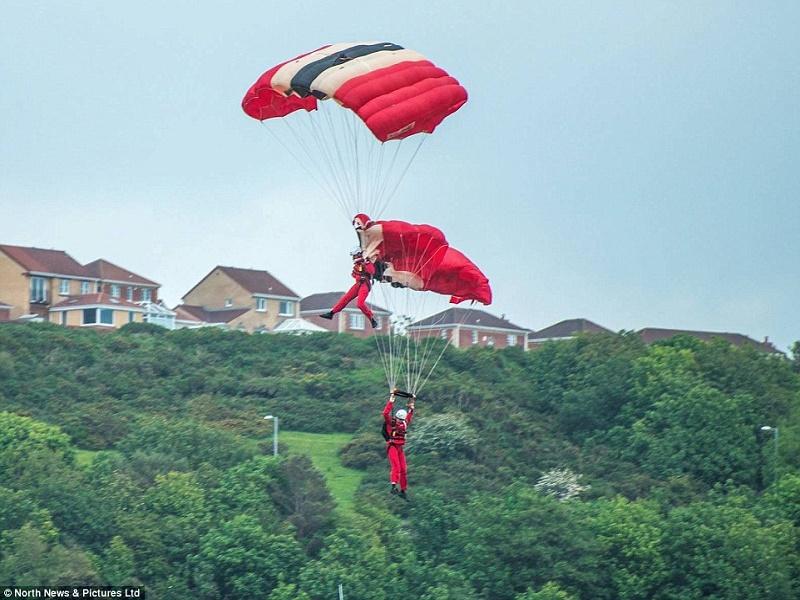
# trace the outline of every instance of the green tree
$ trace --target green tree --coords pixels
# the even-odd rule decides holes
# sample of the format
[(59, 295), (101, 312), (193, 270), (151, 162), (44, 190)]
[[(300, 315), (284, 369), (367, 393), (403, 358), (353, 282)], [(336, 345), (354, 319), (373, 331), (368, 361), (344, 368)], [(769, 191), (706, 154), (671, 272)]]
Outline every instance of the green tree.
[(602, 548), (602, 553), (605, 558), (605, 567), (609, 572), (614, 589), (613, 597), (622, 600), (643, 600), (655, 597), (664, 584), (668, 571), (663, 554), (664, 536), (662, 519), (657, 505), (646, 501), (630, 502), (622, 497), (607, 501), (598, 501), (593, 508), (596, 512), (592, 524)]
[(6, 585), (24, 586), (61, 585), (85, 585), (100, 584), (100, 579), (93, 566), (90, 557), (78, 548), (72, 547), (68, 548), (57, 543), (48, 542), (49, 533), (40, 531), (32, 525), (26, 524), (18, 529), (4, 532), (0, 541), (3, 550), (0, 562), (0, 580)]
[(600, 569), (600, 548), (578, 506), (541, 495), (531, 487), (518, 483), (508, 487), (503, 495), (480, 494), (474, 497), (460, 516), (458, 529), (451, 533), (447, 557), (483, 596), (498, 600), (512, 599), (515, 594), (524, 592), (529, 586), (535, 588), (551, 581), (579, 590), (588, 597), (599, 598), (608, 597), (602, 579), (604, 575)]
[(746, 598), (750, 600), (760, 600), (797, 597), (797, 530), (787, 522), (763, 526), (753, 514), (744, 508), (700, 502), (672, 510), (665, 521), (663, 542), (665, 563), (670, 567), (666, 584), (656, 598), (674, 600), (691, 600), (703, 598)]
[(565, 591), (557, 584), (553, 582), (548, 582), (537, 591), (529, 589), (524, 593), (515, 596), (514, 600), (577, 600), (577, 598)]
[(323, 600), (335, 596), (338, 587), (341, 583), (346, 597), (362, 600), (382, 600), (397, 595), (402, 595), (398, 575), (397, 557), (390, 558), (377, 536), (369, 531), (354, 529), (338, 529), (325, 538), (324, 546), (320, 553), (319, 559), (308, 563), (302, 570), (300, 576), (300, 588), (314, 600)]
[(296, 580), (297, 572), (303, 561), (303, 553), (296, 541), (291, 536), (266, 534), (254, 517), (240, 515), (203, 535), (199, 552), (192, 560), (197, 588), (201, 598), (223, 598), (227, 600), (243, 600), (266, 597), (278, 586), (279, 580), (290, 583)]
[(127, 546), (121, 537), (117, 536), (112, 539), (99, 564), (99, 570), (106, 584), (114, 586), (135, 585), (135, 559), (133, 551)]

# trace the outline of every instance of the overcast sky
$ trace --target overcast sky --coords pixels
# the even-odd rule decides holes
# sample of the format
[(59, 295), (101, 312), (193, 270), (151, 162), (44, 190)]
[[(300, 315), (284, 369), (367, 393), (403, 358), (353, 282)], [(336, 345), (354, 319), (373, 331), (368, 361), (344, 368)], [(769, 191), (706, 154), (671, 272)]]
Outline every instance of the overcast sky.
[(386, 40), (420, 51), (458, 78), (470, 93), (470, 101), (429, 137), (384, 217), (436, 224), (487, 273), (496, 297), (490, 311), (538, 330), (565, 318), (586, 317), (614, 330), (651, 326), (741, 332), (758, 339), (768, 336), (784, 349), (800, 337), (800, 2), (496, 2), (411, 0), (386, 2), (148, 1), (135, 2), (3, 0), (0, 22), (0, 242), (64, 250), (83, 263), (102, 257), (162, 284), (162, 295), (171, 306), (216, 264), (268, 270), (301, 295), (349, 286), (349, 250), (356, 239), (336, 205), (321, 195), (258, 123), (240, 111), (241, 97), (261, 72), (296, 55), (335, 41)]

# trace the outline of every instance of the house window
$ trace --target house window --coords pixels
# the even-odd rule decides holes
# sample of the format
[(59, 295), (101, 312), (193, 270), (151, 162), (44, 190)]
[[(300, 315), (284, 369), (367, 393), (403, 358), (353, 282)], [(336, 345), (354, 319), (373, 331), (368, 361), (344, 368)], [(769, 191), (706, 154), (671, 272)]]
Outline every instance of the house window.
[(349, 313), (349, 328), (352, 330), (365, 330), (365, 316), (361, 313)]
[(61, 325), (67, 325), (67, 311), (62, 311), (61, 313), (61, 317), (60, 319)]
[(97, 321), (97, 309), (91, 308), (93, 309), (83, 309), (83, 325), (91, 324), (95, 324)]
[(112, 284), (110, 288), (110, 295), (115, 298), (119, 298), (120, 296), (120, 286), (116, 284)]
[(151, 299), (151, 290), (147, 288), (142, 288), (141, 293), (141, 297), (143, 302), (149, 302)]
[(293, 303), (289, 301), (280, 301), (279, 312), (280, 316), (294, 316), (294, 310)]
[(113, 309), (99, 309), (100, 317), (100, 323), (109, 325), (113, 324)]
[(516, 346), (518, 341), (518, 336), (516, 335), (510, 334), (508, 335), (507, 336), (507, 346), (512, 347), (512, 346)]
[[(129, 311), (128, 316), (128, 322), (130, 323), (134, 322), (135, 318), (135, 313), (131, 311)], [(131, 289), (130, 287), (129, 290)]]
[(488, 347), (493, 347), (495, 344), (495, 340), (494, 336), (487, 336), (486, 343)]
[(472, 344), (477, 344), (478, 342), (479, 335), (477, 330), (473, 330), (472, 332), (472, 336), (471, 340)]
[(446, 329), (442, 329), (440, 332), (440, 338), (444, 340), (448, 339), (448, 332)]
[(96, 284), (96, 291), (97, 293), (101, 293), (102, 291), (102, 282), (98, 281)]
[(267, 300), (268, 299), (260, 297), (256, 298), (256, 310), (260, 312), (266, 312), (267, 308)]
[(127, 289), (126, 296), (127, 300), (133, 302), (134, 288), (129, 286)]
[(30, 302), (37, 303), (46, 302), (46, 279), (39, 277), (32, 277), (30, 285)]
[(375, 329), (376, 329), (380, 330), (382, 327), (382, 317), (378, 316), (375, 316), (376, 325)]
[(80, 291), (81, 295), (85, 295), (90, 293), (90, 282), (88, 281), (82, 281), (81, 284)]
[(225, 307), (232, 307), (233, 303), (232, 299), (231, 298), (227, 298), (225, 301)]
[(69, 280), (64, 279), (60, 279), (60, 295), (69, 295)]

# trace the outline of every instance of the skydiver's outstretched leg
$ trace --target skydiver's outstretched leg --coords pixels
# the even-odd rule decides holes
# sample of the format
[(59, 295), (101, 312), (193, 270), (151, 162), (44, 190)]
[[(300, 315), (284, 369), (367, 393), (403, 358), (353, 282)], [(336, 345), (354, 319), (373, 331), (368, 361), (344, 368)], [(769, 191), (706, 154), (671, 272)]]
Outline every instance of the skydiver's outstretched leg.
[(361, 286), (360, 282), (356, 282), (339, 300), (329, 312), (320, 315), (321, 318), (328, 319), (332, 319), (334, 315), (344, 309), (350, 301), (351, 301), (359, 295), (359, 289)]

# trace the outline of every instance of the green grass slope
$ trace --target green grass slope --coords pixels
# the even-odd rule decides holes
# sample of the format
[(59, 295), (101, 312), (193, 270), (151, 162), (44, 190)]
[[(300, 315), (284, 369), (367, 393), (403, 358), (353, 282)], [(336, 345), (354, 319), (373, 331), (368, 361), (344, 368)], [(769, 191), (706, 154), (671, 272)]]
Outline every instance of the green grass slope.
[(348, 433), (337, 433), (325, 434), (294, 431), (279, 431), (279, 443), (287, 448), (290, 454), (304, 454), (310, 457), (314, 466), (324, 475), (327, 485), (339, 508), (343, 513), (347, 514), (352, 512), (354, 496), (362, 480), (363, 472), (347, 468), (342, 465), (338, 455), (339, 449), (353, 437)]

